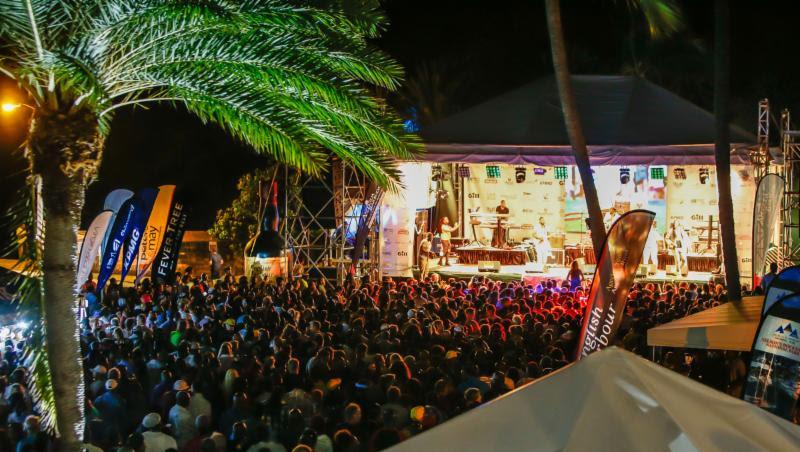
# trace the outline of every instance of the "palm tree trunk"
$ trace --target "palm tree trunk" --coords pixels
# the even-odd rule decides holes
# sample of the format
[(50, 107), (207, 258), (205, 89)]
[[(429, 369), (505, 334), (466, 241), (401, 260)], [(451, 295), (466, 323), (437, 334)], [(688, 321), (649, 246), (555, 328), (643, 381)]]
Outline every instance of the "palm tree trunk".
[(590, 222), (590, 228), (595, 256), (599, 259), (606, 233), (603, 221), (603, 216), (599, 203), (597, 191), (591, 169), (589, 154), (578, 111), (574, 93), (569, 69), (561, 19), (559, 0), (546, 0), (545, 4), (554, 70), (567, 132), (573, 151), (576, 163), (583, 185)]
[(84, 377), (79, 339), (76, 273), (76, 240), (86, 183), (95, 175), (99, 164), (102, 139), (98, 132), (96, 118), (90, 113), (59, 113), (40, 112), (32, 123), (28, 152), (33, 173), (41, 177), (44, 220), (43, 274), (45, 335), (55, 399), (56, 419), (59, 437), (58, 449), (66, 451), (80, 450), (84, 425)]
[(729, 299), (733, 301), (741, 301), (741, 292), (731, 191), (730, 168), (730, 148), (729, 125), (730, 93), (730, 50), (729, 9), (728, 0), (715, 0), (714, 79), (715, 142), (715, 158), (719, 206), (719, 217), (726, 282)]

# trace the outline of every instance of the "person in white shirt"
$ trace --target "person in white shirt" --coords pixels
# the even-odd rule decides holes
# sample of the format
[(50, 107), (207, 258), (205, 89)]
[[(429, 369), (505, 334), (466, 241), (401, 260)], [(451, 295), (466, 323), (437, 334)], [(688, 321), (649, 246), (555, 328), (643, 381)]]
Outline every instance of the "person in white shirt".
[(179, 449), (176, 440), (172, 437), (160, 431), (161, 417), (158, 413), (149, 413), (143, 418), (142, 427), (146, 430), (142, 432), (143, 441), (145, 448), (145, 452), (161, 452), (170, 449)]
[(650, 263), (654, 264), (657, 269), (658, 265), (658, 242), (663, 239), (657, 230), (657, 224), (654, 219), (644, 247), (642, 262), (643, 265), (649, 265)]
[(203, 385), (199, 382), (192, 383), (192, 395), (189, 404), (189, 411), (193, 419), (196, 419), (198, 416), (205, 415), (211, 416), (212, 412), (211, 404), (205, 397), (203, 393)]
[(551, 250), (549, 239), (549, 231), (545, 223), (544, 217), (539, 217), (539, 221), (538, 224), (534, 225), (534, 245), (537, 257), (537, 262), (540, 263), (545, 264), (550, 256)]
[(172, 426), (172, 430), (179, 447), (182, 447), (197, 435), (197, 431), (195, 427), (195, 419), (189, 410), (190, 398), (189, 393), (185, 391), (179, 391), (176, 396), (176, 404), (169, 410), (169, 421)]
[(674, 258), (677, 272), (683, 274), (685, 268), (688, 272), (688, 252), (690, 248), (690, 239), (688, 234), (679, 220), (674, 220), (668, 237), (673, 250)]
[(620, 216), (617, 211), (615, 207), (611, 207), (609, 211), (605, 214), (603, 220), (606, 231), (608, 231), (614, 223)]

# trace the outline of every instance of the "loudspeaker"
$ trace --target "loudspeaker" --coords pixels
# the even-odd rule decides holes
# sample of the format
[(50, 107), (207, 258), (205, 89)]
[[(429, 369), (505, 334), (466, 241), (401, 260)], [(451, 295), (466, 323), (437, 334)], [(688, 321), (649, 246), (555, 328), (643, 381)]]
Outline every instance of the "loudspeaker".
[(637, 269), (636, 276), (637, 277), (646, 277), (648, 273), (648, 266), (643, 264), (640, 264)]
[(676, 266), (674, 265), (667, 265), (666, 268), (666, 275), (671, 276), (675, 276), (677, 275)]
[(544, 264), (536, 262), (527, 262), (524, 267), (524, 273), (543, 273), (547, 271), (547, 267)]
[(501, 263), (498, 261), (478, 261), (478, 272), (489, 272), (498, 273), (501, 269)]

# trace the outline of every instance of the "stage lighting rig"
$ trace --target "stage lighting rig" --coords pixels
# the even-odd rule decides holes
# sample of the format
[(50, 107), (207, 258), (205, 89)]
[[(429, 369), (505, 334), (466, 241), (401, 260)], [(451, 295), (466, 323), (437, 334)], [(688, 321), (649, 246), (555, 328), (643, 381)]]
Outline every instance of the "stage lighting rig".
[(709, 177), (709, 169), (704, 167), (699, 170), (699, 177), (700, 183), (704, 185), (708, 183)]
[(515, 168), (515, 178), (517, 183), (521, 183), (525, 182), (526, 178), (526, 168), (522, 166), (519, 166)]
[(566, 166), (556, 166), (554, 169), (554, 176), (556, 180), (566, 180), (568, 175), (567, 168)]
[(501, 176), (501, 171), (499, 166), (497, 165), (487, 165), (486, 168), (486, 173), (488, 178), (495, 179), (499, 179)]
[(547, 168), (535, 167), (533, 170), (533, 174), (538, 176), (545, 175), (547, 170), (545, 169)]
[(431, 180), (434, 182), (438, 182), (443, 179), (443, 171), (441, 166), (439, 165), (433, 165), (431, 169), (432, 169), (432, 171)]
[(470, 178), (471, 176), (471, 171), (469, 166), (465, 165), (461, 165), (459, 166), (458, 167), (458, 173), (461, 178)]
[(673, 174), (676, 180), (684, 180), (687, 178), (685, 169), (681, 167), (673, 169)]
[(628, 168), (620, 168), (620, 183), (623, 184), (628, 184), (630, 181), (631, 176), (630, 175), (630, 169)]
[(665, 178), (665, 174), (664, 167), (658, 166), (653, 166), (655, 167), (650, 167), (650, 178), (654, 180), (662, 180)]

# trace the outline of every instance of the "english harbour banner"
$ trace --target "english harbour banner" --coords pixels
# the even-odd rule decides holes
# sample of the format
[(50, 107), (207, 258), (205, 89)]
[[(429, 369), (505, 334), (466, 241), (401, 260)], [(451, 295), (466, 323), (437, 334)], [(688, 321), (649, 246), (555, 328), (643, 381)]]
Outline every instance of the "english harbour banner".
[(169, 213), (163, 240), (152, 266), (152, 278), (155, 282), (160, 283), (170, 282), (176, 272), (180, 248), (188, 216), (188, 209), (182, 199), (176, 199)]
[(768, 271), (767, 253), (773, 244), (777, 243), (776, 232), (784, 189), (784, 179), (776, 174), (767, 174), (760, 180), (756, 192), (753, 211), (752, 254), (752, 270), (753, 288), (756, 284), (756, 277), (763, 275)]
[(97, 283), (97, 292), (100, 293), (111, 276), (123, 249), (123, 245), (130, 233), (134, 221), (138, 212), (141, 208), (141, 201), (136, 197), (132, 197), (125, 201), (120, 208), (109, 231), (108, 237), (108, 241), (102, 255)]
[(751, 359), (743, 395), (743, 399), (787, 420), (793, 421), (797, 414), (800, 379), (800, 295), (795, 294), (787, 296), (773, 304), (762, 318), (751, 351)]
[(124, 243), (124, 247), (122, 264), (120, 276), (120, 281), (124, 281), (127, 274), (137, 256), (138, 250), (141, 244), (143, 231), (149, 218), (158, 193), (158, 189), (150, 188), (146, 188), (139, 191), (136, 196), (140, 203), (140, 207), (136, 212), (129, 231)]
[(643, 249), (655, 217), (655, 212), (644, 210), (633, 210), (622, 215), (610, 228), (599, 257), (584, 313), (582, 326), (575, 360), (579, 360), (598, 350), (612, 344), (623, 317), (627, 296), (642, 258)]
[(172, 204), (175, 191), (175, 185), (164, 185), (159, 187), (159, 191), (148, 220), (143, 232), (138, 254), (138, 261), (136, 265), (136, 283), (138, 283), (147, 273), (156, 257), (162, 243)]
[(76, 284), (79, 288), (88, 278), (95, 260), (99, 252), (102, 241), (106, 235), (113, 213), (111, 210), (105, 210), (95, 217), (85, 233), (80, 250), (78, 260)]

